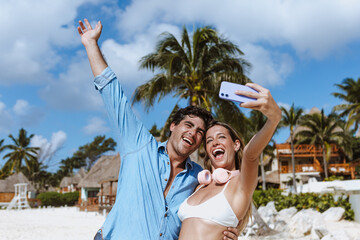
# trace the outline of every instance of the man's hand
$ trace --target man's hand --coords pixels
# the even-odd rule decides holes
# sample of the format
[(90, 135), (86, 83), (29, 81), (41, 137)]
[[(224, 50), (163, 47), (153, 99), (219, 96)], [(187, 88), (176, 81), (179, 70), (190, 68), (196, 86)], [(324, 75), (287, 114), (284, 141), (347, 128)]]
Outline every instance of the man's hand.
[(94, 43), (98, 43), (97, 42), (100, 37), (102, 29), (102, 25), (100, 21), (99, 20), (94, 29), (92, 27), (87, 19), (84, 19), (84, 23), (80, 20), (79, 23), (80, 26), (77, 27), (79, 34), (81, 37), (82, 44), (86, 47), (90, 44)]
[(102, 29), (102, 25), (100, 21), (99, 20), (95, 27), (94, 30), (86, 18), (85, 20), (84, 18), (84, 23), (81, 21), (79, 21), (79, 27), (77, 28), (80, 36), (82, 44), (84, 45), (87, 53), (90, 65), (94, 76), (98, 76), (107, 66), (107, 64), (101, 52), (97, 42), (100, 37)]
[(226, 240), (237, 240), (238, 238), (239, 233), (237, 229), (238, 228), (234, 228), (228, 227), (226, 231), (223, 232), (224, 236), (223, 239)]

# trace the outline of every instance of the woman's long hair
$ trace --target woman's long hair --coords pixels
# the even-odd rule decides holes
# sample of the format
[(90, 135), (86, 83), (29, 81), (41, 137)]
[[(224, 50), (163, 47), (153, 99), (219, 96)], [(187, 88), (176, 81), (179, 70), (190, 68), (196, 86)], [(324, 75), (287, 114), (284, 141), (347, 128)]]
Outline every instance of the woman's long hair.
[[(234, 143), (238, 139), (240, 143), (240, 147), (238, 151), (236, 152), (235, 157), (235, 167), (237, 170), (241, 170), (241, 163), (243, 154), (244, 144), (238, 133), (230, 126), (228, 124), (218, 121), (212, 121), (208, 126), (206, 130), (206, 131), (212, 127), (217, 126), (221, 126), (227, 129)], [(204, 168), (210, 171), (212, 171), (211, 162), (209, 157), (207, 153), (206, 153), (204, 161)], [(206, 150), (206, 138), (204, 138), (204, 144)]]
[[(238, 151), (236, 152), (235, 157), (235, 167), (236, 169), (241, 171), (241, 164), (243, 155), (244, 143), (237, 132), (230, 126), (228, 124), (218, 121), (213, 120), (208, 126), (206, 130), (210, 129), (212, 127), (217, 126), (221, 126), (227, 129), (234, 143), (238, 139), (240, 143), (240, 147)], [(249, 207), (245, 215), (239, 223), (238, 227), (237, 228), (240, 234), (243, 231), (247, 224), (252, 214), (252, 205), (251, 207), (252, 200), (249, 205)], [(210, 171), (212, 171), (212, 167), (210, 159), (207, 153), (207, 151), (205, 156), (204, 163), (204, 168)], [(206, 150), (206, 136), (204, 139), (204, 144)]]

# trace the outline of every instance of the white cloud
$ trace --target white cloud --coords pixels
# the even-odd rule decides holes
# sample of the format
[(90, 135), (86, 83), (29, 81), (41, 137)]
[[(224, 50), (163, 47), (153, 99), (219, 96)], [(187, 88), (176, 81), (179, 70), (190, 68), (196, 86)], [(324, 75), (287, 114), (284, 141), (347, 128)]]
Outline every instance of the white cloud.
[[(346, 45), (360, 38), (360, 30), (358, 26), (360, 19), (360, 2), (353, 0), (343, 1), (339, 0), (329, 1), (322, 0), (316, 1), (283, 1), (277, 0), (261, 1), (257, 0), (251, 1), (244, 1), (226, 0), (222, 1), (206, 0), (193, 1), (189, 0), (179, 1), (155, 0), (156, 1), (135, 0), (119, 15), (117, 23), (122, 37), (134, 43), (127, 45), (119, 45), (114, 42), (108, 42), (103, 46), (109, 54), (111, 47), (113, 52), (126, 53), (130, 52), (130, 59), (135, 53), (138, 58), (154, 50), (148, 48), (148, 41), (155, 39), (153, 35), (146, 35), (145, 47), (137, 37), (151, 29), (166, 22), (169, 26), (179, 24), (191, 25), (197, 23), (215, 26), (220, 33), (224, 33), (232, 41), (238, 44), (245, 53), (245, 57), (254, 65), (250, 75), (253, 80), (262, 84), (282, 84), (288, 75), (293, 71), (294, 65), (292, 57), (288, 54), (282, 53), (281, 47), (289, 47), (295, 50), (300, 58), (312, 58), (321, 59), (331, 54), (343, 51)], [(118, 71), (126, 75), (125, 71), (133, 73), (135, 64), (124, 61), (129, 55), (113, 54), (121, 64), (116, 69), (123, 69), (122, 66), (131, 67)]]
[(79, 55), (75, 56), (67, 71), (59, 76), (58, 80), (49, 81), (47, 85), (39, 92), (40, 96), (52, 107), (64, 110), (99, 110), (103, 105), (100, 95), (95, 89), (93, 82), (94, 77), (92, 75), (88, 60), (80, 52)]
[(16, 113), (14, 114), (21, 115), (26, 115), (29, 111), (29, 104), (26, 100), (20, 99), (18, 101), (17, 99), (15, 106), (14, 104), (13, 111)]
[(118, 28), (132, 34), (143, 31), (155, 23), (160, 23), (164, 22), (180, 24), (192, 24), (196, 22), (211, 24), (218, 27), (223, 31), (237, 37), (238, 41), (244, 43), (255, 43), (263, 40), (274, 45), (285, 44), (290, 44), (301, 54), (308, 54), (312, 57), (320, 57), (360, 37), (360, 31), (357, 26), (360, 20), (360, 2), (355, 0), (337, 0), (329, 1), (325, 0), (311, 1), (284, 1), (276, 0), (262, 1), (258, 0), (248, 1), (225, 0), (223, 1), (207, 0), (191, 1), (193, 0), (175, 1), (160, 0), (154, 1), (134, 0), (119, 18)]
[(0, 39), (0, 63), (0, 85), (8, 85), (16, 83), (25, 83), (30, 84), (42, 83), (50, 78), (48, 71), (54, 68), (61, 60), (60, 56), (61, 52), (55, 49), (61, 47), (70, 47), (79, 44), (77, 33), (73, 21), (77, 14), (77, 8), (86, 2), (95, 2), (95, 0), (90, 1), (84, 0), (73, 0), (55, 1), (39, 0), (35, 1), (19, 0), (2, 0), (0, 10), (0, 27), (3, 33)]
[(30, 105), (27, 101), (22, 99), (18, 99), (12, 109), (14, 114), (14, 117), (20, 125), (26, 127), (38, 124), (44, 116), (44, 112), (39, 108), (35, 106)]
[(291, 106), (287, 103), (280, 102), (276, 103), (281, 107), (283, 107), (288, 110), (289, 110)]
[(31, 140), (30, 145), (33, 147), (39, 147), (40, 151), (38, 152), (38, 156), (41, 162), (48, 163), (52, 158), (57, 151), (63, 146), (65, 142), (67, 137), (66, 133), (60, 130), (60, 131), (53, 133), (50, 141), (40, 135), (34, 135), (32, 139)]
[[(155, 45), (159, 35), (166, 31), (170, 32), (175, 35), (179, 33), (179, 28), (173, 25), (165, 24), (156, 24), (158, 25), (149, 26), (144, 32), (138, 33), (132, 36), (133, 41), (123, 44), (117, 42), (113, 39), (109, 39), (104, 42), (101, 47), (104, 55), (111, 68), (116, 72), (120, 82), (128, 85), (137, 86), (149, 80), (154, 74), (147, 70), (139, 71), (139, 60), (144, 56), (154, 51)], [(104, 26), (105, 30), (106, 32), (106, 26)]]
[(259, 84), (264, 86), (269, 85), (273, 85), (282, 84), (285, 78), (293, 71), (294, 65), (292, 58), (287, 54), (283, 54), (278, 52), (274, 52), (267, 50), (260, 46), (250, 44), (243, 47), (243, 51), (247, 53), (246, 56), (249, 61), (253, 66), (250, 72), (249, 77), (255, 82)]
[(83, 128), (83, 132), (88, 135), (99, 134), (103, 134), (110, 131), (110, 128), (106, 126), (106, 121), (105, 121), (102, 119), (97, 117), (93, 117), (88, 121), (88, 125), (87, 125)]
[(13, 117), (10, 112), (6, 107), (5, 103), (4, 103), (0, 101), (0, 133), (9, 133), (9, 128), (10, 130), (13, 125), (13, 121), (14, 121)]
[(7, 108), (5, 103), (0, 101), (0, 133), (2, 132), (8, 134), (10, 133), (14, 126), (21, 127), (26, 127), (33, 126), (37, 124), (41, 121), (44, 116), (44, 112), (39, 108), (35, 106), (30, 105), (27, 101), (22, 99), (18, 99), (15, 104), (12, 108)]

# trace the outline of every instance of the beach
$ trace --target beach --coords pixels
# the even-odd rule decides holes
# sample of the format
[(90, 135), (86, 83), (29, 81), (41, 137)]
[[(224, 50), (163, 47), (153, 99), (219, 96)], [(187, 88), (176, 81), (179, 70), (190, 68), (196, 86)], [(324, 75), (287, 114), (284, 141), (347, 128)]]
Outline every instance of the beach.
[(92, 212), (81, 212), (75, 207), (62, 207), (60, 208), (46, 208), (36, 209), (14, 210), (9, 211), (5, 210), (0, 210), (0, 240), (46, 240), (50, 239), (55, 240), (88, 240), (93, 238), (97, 231), (102, 225), (105, 219), (105, 217), (98, 213)]

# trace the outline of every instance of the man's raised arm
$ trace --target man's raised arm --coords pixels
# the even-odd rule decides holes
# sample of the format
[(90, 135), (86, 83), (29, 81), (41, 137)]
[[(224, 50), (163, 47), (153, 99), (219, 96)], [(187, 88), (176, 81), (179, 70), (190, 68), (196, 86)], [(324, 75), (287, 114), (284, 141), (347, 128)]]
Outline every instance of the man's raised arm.
[(97, 76), (101, 74), (104, 69), (108, 66), (102, 54), (98, 45), (98, 40), (100, 37), (102, 29), (102, 25), (100, 21), (99, 20), (95, 27), (94, 30), (86, 18), (85, 20), (84, 18), (84, 23), (80, 20), (79, 23), (78, 31), (81, 38), (81, 41), (84, 46), (85, 47), (90, 64), (92, 71), (94, 76)]

